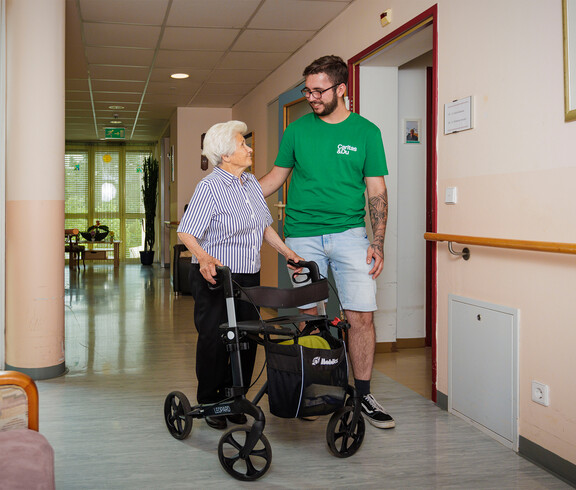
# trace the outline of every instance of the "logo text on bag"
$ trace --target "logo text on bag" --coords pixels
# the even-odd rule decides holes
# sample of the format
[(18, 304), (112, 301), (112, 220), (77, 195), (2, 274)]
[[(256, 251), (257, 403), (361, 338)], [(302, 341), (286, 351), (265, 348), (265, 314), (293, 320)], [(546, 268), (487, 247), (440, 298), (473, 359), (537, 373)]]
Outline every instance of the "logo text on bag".
[(320, 365), (334, 365), (338, 363), (338, 358), (326, 359), (319, 356), (314, 358), (313, 357), (312, 364), (313, 366)]

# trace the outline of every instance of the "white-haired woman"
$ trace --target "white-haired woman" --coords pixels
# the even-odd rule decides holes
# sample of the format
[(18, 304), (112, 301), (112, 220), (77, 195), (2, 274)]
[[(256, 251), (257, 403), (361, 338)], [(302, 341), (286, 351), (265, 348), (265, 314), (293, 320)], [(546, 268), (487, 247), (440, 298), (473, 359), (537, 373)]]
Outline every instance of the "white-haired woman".
[[(194, 315), (195, 326), (199, 334), (196, 353), (197, 399), (198, 403), (213, 403), (226, 399), (225, 388), (233, 385), (229, 357), (219, 333), (219, 325), (227, 320), (223, 289), (210, 290), (207, 283), (215, 284), (216, 265), (225, 265), (229, 267), (234, 281), (245, 287), (260, 285), (260, 250), (263, 239), (284, 256), (297, 262), (302, 259), (287, 247), (271, 226), (272, 218), (263, 196), (260, 185), (254, 176), (246, 171), (252, 164), (252, 150), (246, 143), (243, 135), (247, 130), (247, 125), (239, 121), (230, 121), (212, 126), (205, 135), (203, 153), (214, 167), (214, 171), (200, 181), (191, 199), (178, 228), (178, 237), (193, 254), (190, 276), (191, 290), (195, 300)], [(241, 351), (244, 385), (249, 386), (253, 370), (257, 345), (252, 343), (249, 350)], [(206, 417), (207, 425), (219, 429), (226, 428), (228, 420), (234, 423), (246, 423), (245, 415)], [(236, 301), (237, 321), (258, 319), (258, 313), (252, 305), (242, 301)]]

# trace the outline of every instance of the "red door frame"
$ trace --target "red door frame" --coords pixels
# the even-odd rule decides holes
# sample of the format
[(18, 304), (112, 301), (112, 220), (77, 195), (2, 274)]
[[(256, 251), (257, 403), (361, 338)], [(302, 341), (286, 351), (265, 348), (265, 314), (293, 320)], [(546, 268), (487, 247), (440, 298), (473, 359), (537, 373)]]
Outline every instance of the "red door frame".
[[(348, 60), (349, 76), (349, 94), (350, 110), (358, 112), (360, 96), (359, 88), (360, 72), (359, 67), (362, 62), (379, 51), (417, 30), (425, 26), (432, 25), (433, 33), (433, 66), (427, 82), (432, 86), (426, 90), (432, 96), (427, 98), (427, 117), (429, 124), (427, 124), (427, 161), (426, 232), (437, 232), (437, 154), (436, 147), (438, 112), (438, 90), (437, 65), (438, 54), (437, 43), (437, 4), (430, 8), (362, 51)], [(437, 402), (436, 380), (437, 374), (437, 343), (436, 336), (437, 314), (437, 258), (435, 242), (428, 242), (426, 246), (426, 328), (427, 336), (430, 340), (432, 361), (432, 401)]]

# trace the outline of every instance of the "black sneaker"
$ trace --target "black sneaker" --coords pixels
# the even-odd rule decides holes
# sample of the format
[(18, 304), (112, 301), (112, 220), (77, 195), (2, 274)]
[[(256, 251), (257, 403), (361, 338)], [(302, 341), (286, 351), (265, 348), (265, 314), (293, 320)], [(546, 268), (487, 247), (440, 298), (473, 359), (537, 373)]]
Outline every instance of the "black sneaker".
[(226, 417), (231, 423), (239, 425), (243, 425), (247, 423), (247, 419), (246, 415), (242, 414), (236, 414), (232, 415), (227, 415)]
[(362, 412), (364, 415), (373, 426), (383, 429), (389, 429), (395, 427), (395, 421), (375, 399), (372, 394), (361, 396), (361, 404)]
[(210, 427), (218, 430), (222, 430), (226, 429), (227, 425), (226, 417), (222, 416), (209, 416), (205, 417), (206, 422)]

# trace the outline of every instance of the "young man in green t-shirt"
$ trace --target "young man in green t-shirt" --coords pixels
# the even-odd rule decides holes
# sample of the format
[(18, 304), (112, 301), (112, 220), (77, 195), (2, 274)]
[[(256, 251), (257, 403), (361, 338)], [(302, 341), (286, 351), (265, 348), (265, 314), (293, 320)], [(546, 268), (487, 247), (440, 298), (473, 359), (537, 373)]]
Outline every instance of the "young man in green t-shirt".
[[(362, 410), (372, 425), (381, 428), (391, 428), (395, 426), (394, 420), (371, 394), (370, 385), (375, 347), (373, 313), (376, 309), (376, 279), (383, 269), (383, 249), (388, 211), (387, 192), (384, 176), (388, 174), (380, 130), (372, 123), (347, 109), (344, 101), (348, 72), (346, 63), (338, 56), (323, 56), (304, 69), (306, 85), (302, 91), (313, 111), (289, 125), (284, 134), (274, 168), (259, 181), (266, 197), (277, 191), (292, 171), (292, 177), (288, 193), (284, 230), (286, 237), (286, 244), (300, 256), (317, 262), (323, 275), (327, 276), (328, 266), (332, 269), (340, 299), (351, 327), (348, 334), (348, 344), (356, 388), (362, 397)], [(365, 190), (368, 195), (370, 219), (374, 238), (371, 244), (367, 238), (365, 226)], [(314, 305), (304, 305), (300, 308), (306, 313), (315, 314)]]

